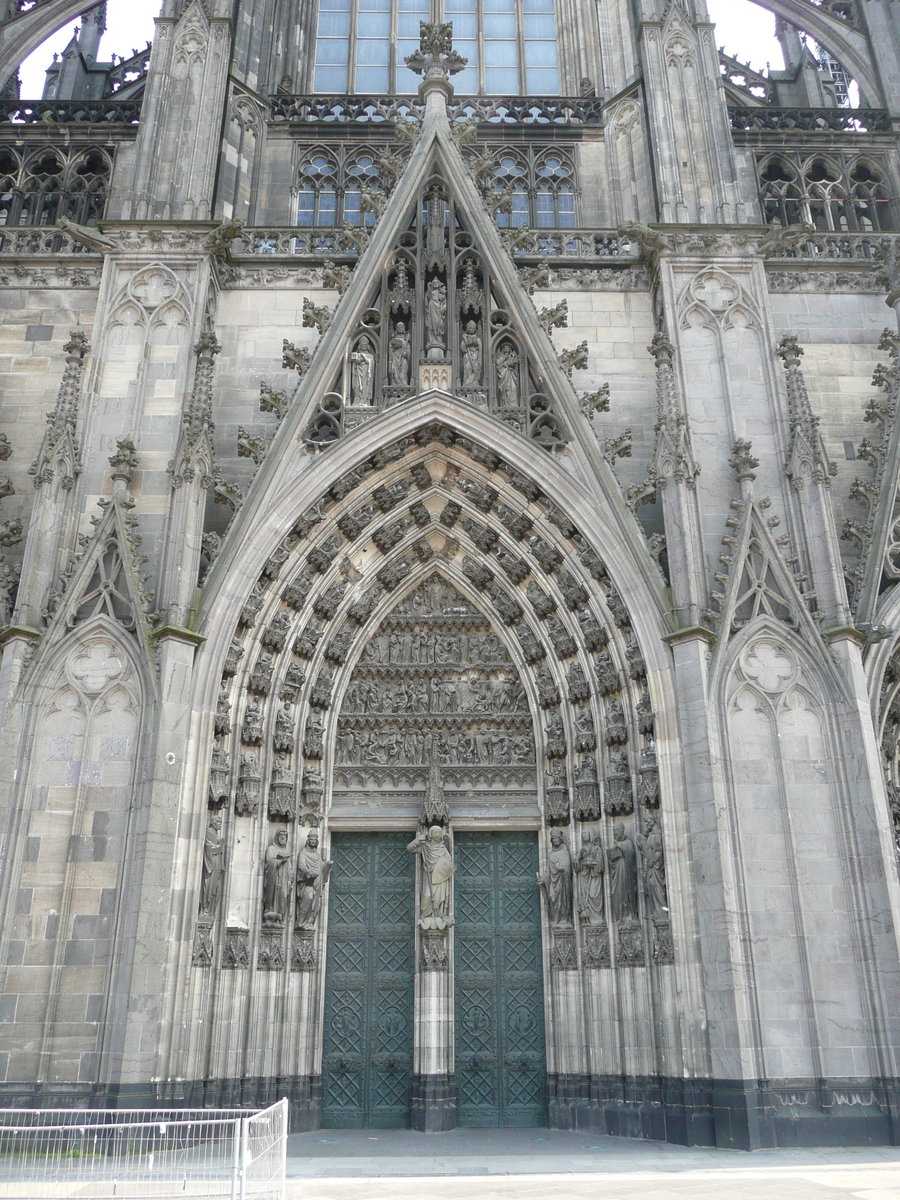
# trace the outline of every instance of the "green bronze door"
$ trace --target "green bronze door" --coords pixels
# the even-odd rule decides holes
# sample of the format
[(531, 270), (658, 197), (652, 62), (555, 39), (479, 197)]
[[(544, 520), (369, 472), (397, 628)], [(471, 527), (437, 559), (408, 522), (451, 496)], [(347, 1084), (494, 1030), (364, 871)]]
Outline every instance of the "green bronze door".
[(532, 833), (458, 834), (456, 838), (455, 914), (456, 1062), (459, 1125), (475, 1126), (530, 1126), (546, 1124), (546, 1088), (540, 910), (536, 874), (538, 870), (537, 835)]
[(331, 841), (332, 870), (330, 888), (326, 963), (323, 1074), (323, 1126), (352, 1128), (409, 1126), (410, 1084), (413, 1064), (414, 914), (415, 881), (414, 856), (405, 851), (409, 835), (379, 834), (334, 834)]

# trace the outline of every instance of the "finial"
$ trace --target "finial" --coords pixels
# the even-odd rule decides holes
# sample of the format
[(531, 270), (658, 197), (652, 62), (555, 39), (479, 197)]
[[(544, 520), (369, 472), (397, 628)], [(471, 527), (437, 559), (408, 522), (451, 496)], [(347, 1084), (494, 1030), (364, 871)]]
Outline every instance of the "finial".
[(467, 66), (468, 60), (457, 53), (452, 46), (452, 22), (444, 23), (420, 22), (420, 48), (405, 58), (406, 65), (413, 72), (424, 76), (419, 88), (420, 99), (425, 100), (429, 92), (442, 92), (448, 100), (454, 94), (449, 76), (459, 73)]

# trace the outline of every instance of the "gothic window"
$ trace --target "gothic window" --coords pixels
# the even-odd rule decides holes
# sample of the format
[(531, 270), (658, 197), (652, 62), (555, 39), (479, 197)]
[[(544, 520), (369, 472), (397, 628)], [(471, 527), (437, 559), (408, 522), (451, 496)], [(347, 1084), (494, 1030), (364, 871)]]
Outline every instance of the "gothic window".
[[(443, 19), (454, 24), (454, 46), (470, 63), (453, 81), (458, 94), (512, 95), (553, 95), (559, 92), (554, 0), (444, 0)], [(404, 58), (419, 47), (419, 22), (431, 19), (428, 0), (320, 0), (313, 88), (315, 92), (371, 94), (415, 94), (420, 80), (404, 66)]]
[(376, 153), (372, 149), (346, 150), (339, 148), (334, 154), (315, 148), (305, 153), (299, 169), (297, 224), (301, 226), (331, 226), (344, 224), (374, 226), (377, 214), (370, 208), (363, 211), (363, 191), (376, 192), (380, 190), (379, 171)]
[(96, 149), (65, 151), (52, 147), (45, 147), (20, 155), (5, 146), (0, 152), (0, 225), (33, 226), (53, 226), (63, 215), (80, 224), (94, 225), (102, 217), (107, 195), (111, 170), (111, 161), (104, 151)]
[(820, 232), (876, 231), (894, 229), (896, 225), (892, 192), (884, 169), (870, 160), (841, 155), (814, 155), (806, 159), (799, 155), (780, 154), (767, 157), (758, 163), (760, 200), (765, 222), (784, 226), (811, 221)]
[(502, 228), (529, 225), (534, 228), (574, 228), (576, 224), (576, 179), (574, 163), (567, 153), (554, 149), (542, 149), (538, 147), (520, 151), (511, 151), (505, 148), (494, 150), (494, 192), (506, 200), (497, 211), (497, 225)]
[(300, 170), (297, 225), (302, 226), (324, 225), (333, 227), (335, 220), (337, 195), (336, 190), (336, 164), (323, 153), (314, 153), (307, 157)]

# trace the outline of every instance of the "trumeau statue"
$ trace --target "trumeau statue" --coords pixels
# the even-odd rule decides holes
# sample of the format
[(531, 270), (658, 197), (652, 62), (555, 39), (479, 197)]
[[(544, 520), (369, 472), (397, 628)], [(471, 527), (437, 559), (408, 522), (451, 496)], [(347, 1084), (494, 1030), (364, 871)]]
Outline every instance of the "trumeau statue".
[(287, 911), (291, 884), (291, 874), (290, 867), (291, 853), (288, 847), (288, 835), (286, 829), (278, 829), (265, 854), (263, 873), (263, 924), (268, 925), (283, 925)]
[(324, 887), (328, 880), (333, 864), (332, 860), (324, 860), (318, 848), (319, 839), (317, 829), (310, 829), (304, 847), (299, 851), (296, 864), (296, 902), (294, 924), (296, 929), (313, 930), (320, 914)]
[(220, 896), (224, 870), (224, 843), (221, 835), (222, 817), (217, 813), (210, 816), (205, 837), (203, 855), (200, 904), (200, 913), (211, 918), (215, 916)]
[(415, 839), (407, 846), (407, 850), (420, 856), (422, 867), (422, 886), (420, 900), (420, 923), (423, 928), (446, 929), (452, 924), (451, 909), (451, 880), (455, 868), (452, 855), (452, 845), (449, 835), (438, 825), (431, 825), (427, 830), (420, 828)]
[(610, 885), (612, 916), (618, 922), (638, 922), (638, 912), (636, 861), (636, 851), (632, 840), (627, 837), (624, 823), (617, 821), (614, 825), (614, 845), (607, 850), (610, 873)]
[(350, 354), (351, 394), (351, 403), (355, 405), (372, 405), (374, 397), (375, 358), (370, 340), (365, 336), (360, 339), (355, 350)]
[(606, 866), (606, 860), (599, 833), (585, 828), (582, 833), (582, 846), (573, 865), (579, 879), (577, 906), (582, 923), (590, 926), (603, 925), (605, 916), (604, 877)]
[(545, 898), (551, 925), (573, 925), (573, 896), (572, 863), (570, 854), (562, 833), (559, 829), (553, 829), (550, 834), (550, 849), (547, 856), (547, 863), (545, 871), (537, 876), (537, 882)]

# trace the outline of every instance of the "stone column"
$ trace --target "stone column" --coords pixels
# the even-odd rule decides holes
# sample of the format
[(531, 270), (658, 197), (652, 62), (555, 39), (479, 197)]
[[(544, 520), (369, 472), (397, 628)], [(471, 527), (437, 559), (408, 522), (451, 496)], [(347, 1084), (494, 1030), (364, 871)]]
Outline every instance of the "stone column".
[(416, 837), (407, 848), (418, 856), (416, 892), (417, 930), (416, 949), (414, 1070), (411, 1088), (411, 1128), (421, 1132), (440, 1132), (455, 1128), (457, 1119), (457, 1098), (454, 1074), (454, 1045), (455, 1023), (453, 961), (453, 843), (450, 828), (428, 820), (443, 814), (434, 811), (426, 798), (426, 809)]

